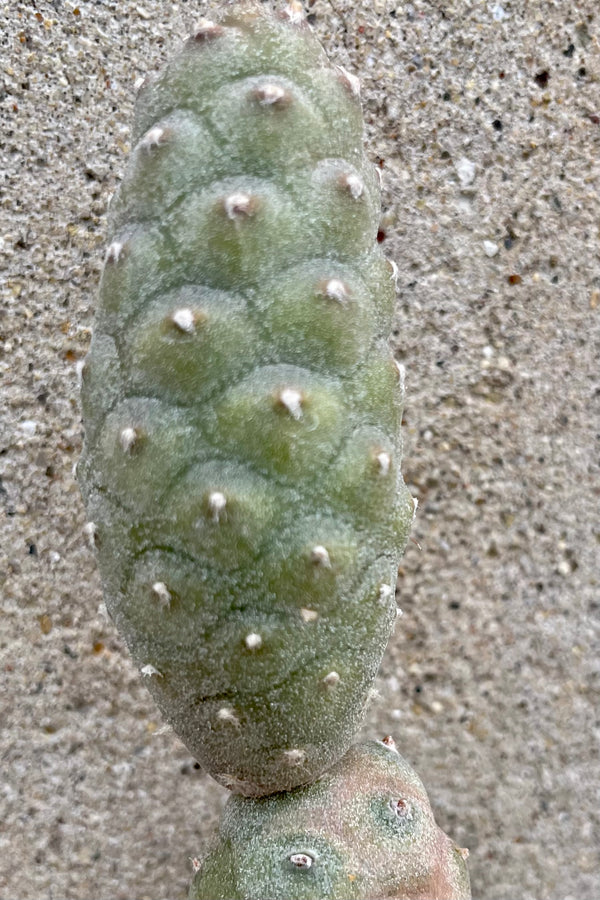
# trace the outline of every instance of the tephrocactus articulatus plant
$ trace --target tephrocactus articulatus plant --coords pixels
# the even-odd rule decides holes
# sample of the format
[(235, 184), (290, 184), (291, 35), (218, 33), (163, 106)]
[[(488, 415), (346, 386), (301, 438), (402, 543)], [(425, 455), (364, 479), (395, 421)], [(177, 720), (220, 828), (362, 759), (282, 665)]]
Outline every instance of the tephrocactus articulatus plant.
[(133, 154), (110, 210), (110, 233), (92, 345), (81, 374), (86, 442), (78, 471), (90, 521), (87, 531), (97, 547), (106, 603), (165, 718), (210, 775), (237, 793), (255, 797), (312, 782), (346, 752), (356, 732), (396, 616), (395, 581), (413, 515), (413, 501), (400, 476), (403, 375), (387, 344), (395, 300), (394, 270), (376, 243), (381, 201), (377, 173), (363, 151), (363, 125), (356, 78), (330, 63), (294, 4), (277, 18), (254, 4), (229, 6), (218, 24), (206, 20), (159, 74), (143, 83), (137, 97)]
[(227, 803), (216, 843), (197, 873), (190, 890), (190, 900), (371, 900), (467, 900), (471, 897), (466, 862), (467, 851), (457, 847), (436, 824), (423, 784), (407, 762), (399, 755), (391, 738), (353, 746), (348, 753), (313, 785), (259, 799), (232, 796)]
[(209, 773), (232, 791), (215, 847), (197, 872), (189, 897), (195, 900), (469, 900), (465, 856), (436, 825), (422, 783), (387, 739), (350, 748), (396, 616), (395, 579), (415, 508), (400, 474), (403, 377), (386, 344), (395, 301), (394, 270), (376, 244), (380, 201), (378, 180), (363, 151), (361, 113), (356, 78), (329, 64), (294, 3), (277, 18), (252, 2), (230, 5), (217, 24), (206, 20), (162, 72), (142, 85), (136, 106), (135, 149), (110, 211), (111, 240), (106, 257), (93, 343), (81, 375), (86, 441), (78, 472), (90, 518), (86, 531), (98, 551), (106, 602), (164, 716)]

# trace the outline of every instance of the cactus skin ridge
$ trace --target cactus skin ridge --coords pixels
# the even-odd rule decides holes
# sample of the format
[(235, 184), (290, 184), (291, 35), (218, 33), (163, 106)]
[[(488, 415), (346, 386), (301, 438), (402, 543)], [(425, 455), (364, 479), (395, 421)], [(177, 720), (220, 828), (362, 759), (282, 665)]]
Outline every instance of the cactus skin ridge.
[(354, 78), (330, 64), (308, 26), (297, 24), (295, 12), (277, 17), (250, 3), (227, 7), (219, 24), (205, 21), (163, 69), (142, 85), (136, 103), (135, 146), (109, 213), (110, 240), (103, 272), (93, 340), (81, 373), (85, 442), (78, 474), (90, 521), (86, 532), (97, 548), (106, 604), (162, 714), (205, 769), (222, 784), (241, 795), (260, 796), (313, 781), (346, 752), (359, 725), (396, 616), (395, 581), (413, 515), (413, 501), (400, 476), (403, 375), (387, 344), (395, 303), (394, 271), (376, 243), (380, 206), (379, 180), (363, 149), (363, 121)]
[(470, 900), (471, 895), (466, 861), (467, 851), (457, 847), (436, 824), (423, 784), (407, 762), (398, 753), (392, 738), (354, 745), (347, 754), (315, 783), (290, 792), (257, 799), (231, 796), (226, 804), (217, 839), (193, 879), (188, 900), (371, 900)]

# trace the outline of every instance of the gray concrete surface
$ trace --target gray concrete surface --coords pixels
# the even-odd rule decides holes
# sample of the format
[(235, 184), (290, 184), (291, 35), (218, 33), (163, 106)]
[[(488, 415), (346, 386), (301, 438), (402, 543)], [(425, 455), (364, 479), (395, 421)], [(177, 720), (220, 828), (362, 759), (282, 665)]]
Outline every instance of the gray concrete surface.
[[(385, 246), (400, 268), (395, 346), (408, 372), (405, 476), (421, 506), (399, 581), (402, 616), (386, 657), (363, 735), (392, 734), (427, 784), (440, 824), (470, 851), (474, 896), (483, 900), (591, 900), (600, 896), (599, 810), (599, 687), (600, 429), (600, 12), (596, 3), (465, 0), (356, 3), (316, 0), (308, 11), (331, 57), (362, 76), (368, 145), (385, 178)], [(183, 898), (193, 857), (201, 855), (227, 794), (200, 771), (174, 735), (161, 733), (161, 723), (115, 631), (99, 612), (101, 596), (95, 561), (82, 536), (84, 512), (71, 469), (82, 444), (75, 368), (88, 346), (103, 247), (106, 207), (128, 154), (134, 81), (162, 60), (212, 5), (141, 0), (130, 4), (38, 1), (0, 4), (0, 246), (2, 278), (0, 312), (0, 591), (0, 897), (28, 899)]]

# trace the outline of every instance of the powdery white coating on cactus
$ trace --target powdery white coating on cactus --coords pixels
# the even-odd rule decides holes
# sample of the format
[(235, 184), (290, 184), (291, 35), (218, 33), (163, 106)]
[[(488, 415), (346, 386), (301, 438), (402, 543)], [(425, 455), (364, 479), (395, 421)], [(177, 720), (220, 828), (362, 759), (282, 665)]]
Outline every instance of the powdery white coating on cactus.
[(304, 20), (300, 3), (273, 17), (261, 3), (233, 3), (217, 21), (203, 20), (175, 57), (139, 87), (129, 164), (109, 209), (109, 238), (93, 340), (81, 380), (86, 441), (78, 473), (94, 532), (107, 606), (141, 670), (159, 673), (144, 679), (163, 715), (206, 770), (236, 792), (258, 796), (308, 783), (341, 757), (358, 727), (396, 614), (393, 596), (381, 597), (381, 586), (393, 584), (414, 508), (400, 476), (402, 388), (387, 341), (395, 309), (394, 283), (376, 238), (380, 216), (379, 176), (365, 155), (357, 78), (331, 65)]
[(471, 900), (469, 877), (465, 861), (469, 851), (459, 847), (437, 826), (425, 789), (417, 775), (398, 752), (392, 737), (353, 746), (346, 755), (314, 784), (294, 791), (257, 800), (232, 797), (227, 803), (217, 839), (190, 887), (189, 900), (318, 900)]

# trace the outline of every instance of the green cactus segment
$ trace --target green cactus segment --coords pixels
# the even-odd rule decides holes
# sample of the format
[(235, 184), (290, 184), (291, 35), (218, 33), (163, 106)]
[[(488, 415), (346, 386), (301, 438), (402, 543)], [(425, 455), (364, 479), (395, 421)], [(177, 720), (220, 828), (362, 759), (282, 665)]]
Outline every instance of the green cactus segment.
[(379, 325), (369, 291), (362, 278), (357, 277), (355, 268), (324, 260), (312, 260), (279, 273), (272, 279), (264, 283), (256, 299), (257, 309), (269, 343), (292, 363), (309, 367), (315, 371), (337, 375), (352, 372), (368, 352), (375, 332)]
[(120, 352), (128, 361), (126, 376), (128, 393), (151, 394), (181, 405), (194, 406), (222, 390), (254, 365), (261, 353), (260, 338), (248, 319), (245, 301), (226, 293), (188, 285), (182, 289), (162, 295), (144, 309), (138, 321), (134, 319), (118, 336)]
[(261, 795), (310, 782), (345, 752), (358, 726), (395, 617), (394, 581), (414, 510), (400, 475), (403, 387), (387, 343), (395, 302), (393, 270), (375, 243), (380, 205), (378, 178), (363, 154), (361, 113), (352, 76), (330, 66), (309, 29), (297, 23), (295, 6), (281, 17), (271, 17), (260, 4), (230, 7), (219, 24), (204, 23), (173, 60), (141, 89), (136, 108), (136, 146), (110, 211), (111, 235), (102, 278), (94, 339), (82, 372), (86, 440), (79, 473), (98, 552), (107, 604), (164, 715), (210, 773), (242, 794)]
[(347, 431), (348, 406), (344, 402), (343, 387), (333, 381), (326, 381), (308, 370), (287, 366), (275, 366), (257, 370), (230, 390), (215, 405), (217, 423), (214, 441), (227, 452), (240, 454), (261, 470), (312, 480), (313, 485), (319, 472), (323, 472)]
[(133, 151), (126, 174), (111, 205), (110, 218), (112, 229), (116, 231), (131, 223), (150, 221), (155, 218), (157, 205), (164, 209), (170, 207), (189, 191), (189, 171), (195, 171), (204, 183), (225, 176), (225, 165), (218, 163), (221, 153), (209, 130), (196, 115), (180, 111), (175, 111), (147, 131)]
[(353, 746), (342, 760), (313, 785), (262, 799), (229, 798), (215, 845), (193, 880), (189, 895), (190, 900), (314, 900), (470, 900), (471, 895), (466, 864), (467, 851), (461, 849), (437, 826), (422, 782), (404, 759), (399, 755), (391, 738)]
[[(83, 416), (86, 422), (86, 439), (89, 444), (93, 444), (103, 421), (103, 415), (115, 406), (122, 393), (122, 375), (117, 347), (113, 338), (101, 332), (97, 332), (93, 335), (90, 353), (80, 366), (81, 394)], [(92, 369), (91, 359), (95, 361)]]
[(305, 26), (291, 27), (292, 22), (267, 18), (249, 4), (240, 4), (224, 15), (220, 23), (203, 20), (181, 50), (158, 75), (148, 78), (141, 88), (135, 117), (134, 136), (136, 143), (153, 124), (175, 109), (187, 109), (205, 118), (211, 111), (213, 97), (221, 86), (253, 76), (262, 76), (272, 73), (291, 80), (300, 87), (313, 85), (313, 70), (325, 70), (334, 79), (323, 50)]
[(224, 574), (241, 566), (253, 566), (264, 542), (269, 540), (280, 516), (277, 495), (272, 484), (263, 478), (234, 463), (210, 462), (196, 465), (178, 482), (164, 502), (162, 512), (155, 517), (158, 542), (162, 545), (168, 544), (218, 569)]

